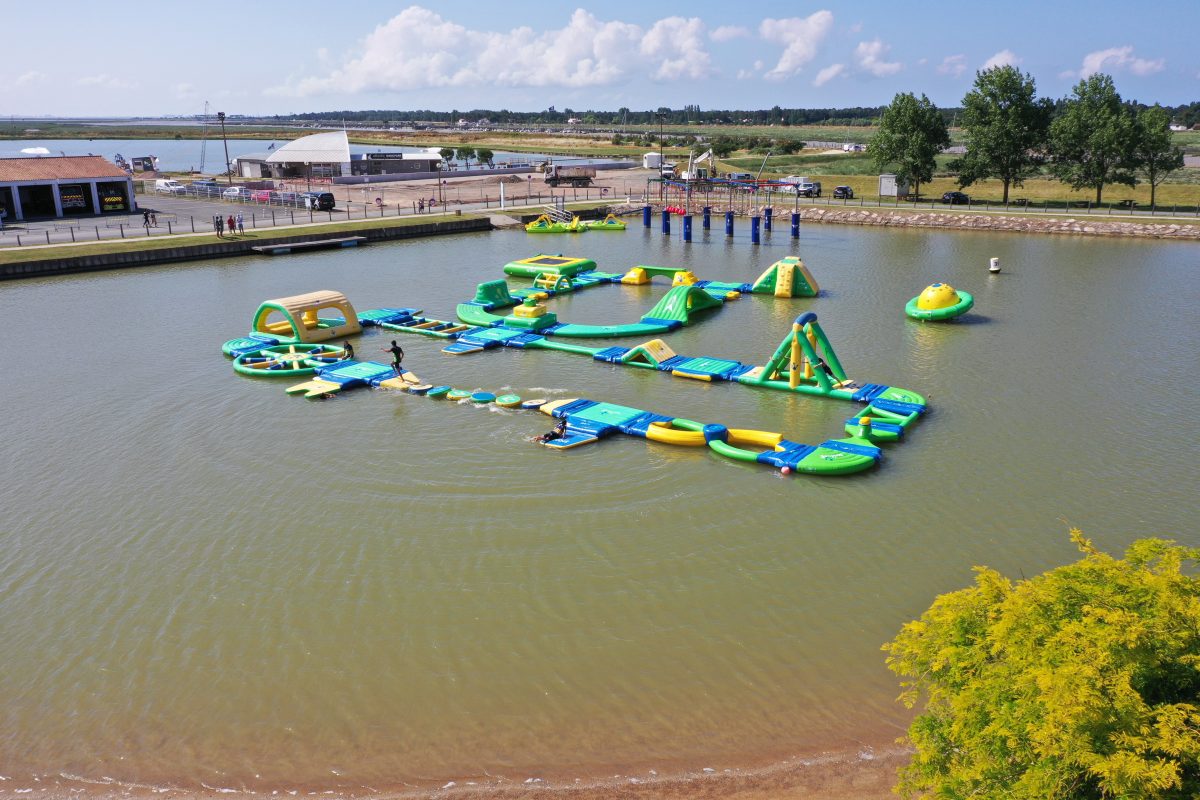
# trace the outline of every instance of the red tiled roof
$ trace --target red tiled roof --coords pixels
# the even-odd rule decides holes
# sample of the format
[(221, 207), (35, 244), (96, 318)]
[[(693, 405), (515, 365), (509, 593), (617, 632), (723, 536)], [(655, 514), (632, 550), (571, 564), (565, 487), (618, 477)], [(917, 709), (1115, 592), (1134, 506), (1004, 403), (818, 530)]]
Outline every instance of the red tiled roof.
[(101, 178), (128, 178), (128, 174), (100, 156), (63, 156), (56, 157), (0, 158), (0, 182)]

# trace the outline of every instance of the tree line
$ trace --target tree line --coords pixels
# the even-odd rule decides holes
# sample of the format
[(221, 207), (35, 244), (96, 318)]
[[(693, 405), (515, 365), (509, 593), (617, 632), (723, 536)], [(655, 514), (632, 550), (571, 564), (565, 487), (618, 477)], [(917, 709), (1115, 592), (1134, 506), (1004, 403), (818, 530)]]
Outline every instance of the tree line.
[[(966, 137), (966, 154), (948, 164), (962, 189), (988, 178), (1002, 181), (1004, 202), (1008, 202), (1010, 188), (1047, 168), (1052, 176), (1076, 189), (1095, 189), (1095, 203), (1100, 204), (1106, 184), (1136, 185), (1140, 180), (1150, 185), (1152, 207), (1156, 189), (1170, 173), (1183, 167), (1183, 151), (1171, 142), (1171, 111), (1158, 105), (1148, 107), (1123, 101), (1109, 75), (1097, 73), (1080, 81), (1069, 96), (1057, 102), (1037, 97), (1034, 77), (1009, 65), (978, 71), (973, 87), (965, 96), (958, 121)], [(936, 164), (934, 157), (951, 143), (945, 116), (924, 94), (899, 93), (881, 115), (878, 133), (869, 140), (868, 149), (880, 171), (890, 168), (919, 192), (920, 183), (931, 181)]]
[[(778, 105), (768, 109), (721, 109), (703, 110), (697, 105), (686, 105), (680, 109), (663, 108), (636, 110), (624, 107), (613, 110), (578, 110), (567, 108), (559, 110), (553, 106), (541, 111), (522, 112), (505, 109), (481, 109), (440, 111), (381, 109), (310, 112), (289, 116), (265, 117), (278, 122), (293, 120), (325, 122), (331, 121), (379, 124), (414, 123), (455, 124), (460, 118), (475, 121), (486, 119), (494, 123), (508, 125), (565, 124), (571, 119), (579, 119), (585, 124), (618, 127), (626, 126), (689, 125), (780, 125), (875, 126), (888, 106), (829, 108), (784, 108)], [(1200, 123), (1200, 101), (1187, 104), (1163, 107), (1173, 121), (1189, 127)], [(948, 123), (953, 124), (964, 108), (947, 108), (939, 111)]]

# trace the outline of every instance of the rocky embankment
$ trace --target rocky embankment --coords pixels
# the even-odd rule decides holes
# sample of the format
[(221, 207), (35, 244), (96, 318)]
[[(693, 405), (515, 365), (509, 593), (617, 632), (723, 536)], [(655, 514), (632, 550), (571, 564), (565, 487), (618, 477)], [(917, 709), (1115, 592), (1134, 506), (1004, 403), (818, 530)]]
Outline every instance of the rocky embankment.
[(1105, 236), (1117, 236), (1168, 239), (1200, 240), (1200, 224), (1187, 224), (1141, 221), (1119, 221), (1097, 218), (1010, 216), (970, 213), (906, 212), (859, 208), (827, 208), (809, 207), (801, 210), (802, 221), (809, 222), (924, 228), (956, 229)]
[[(1156, 222), (1147, 220), (1119, 221), (1103, 217), (1043, 217), (1039, 215), (1001, 215), (969, 212), (961, 213), (902, 211), (856, 207), (810, 207), (800, 209), (802, 222), (903, 227), (1016, 232), (1190, 240), (1200, 240), (1200, 223)], [(621, 204), (608, 210), (625, 216), (640, 213), (641, 204)], [(788, 213), (777, 208), (776, 225), (786, 225)], [(659, 208), (655, 206), (655, 226)], [(718, 215), (714, 212), (714, 226)]]

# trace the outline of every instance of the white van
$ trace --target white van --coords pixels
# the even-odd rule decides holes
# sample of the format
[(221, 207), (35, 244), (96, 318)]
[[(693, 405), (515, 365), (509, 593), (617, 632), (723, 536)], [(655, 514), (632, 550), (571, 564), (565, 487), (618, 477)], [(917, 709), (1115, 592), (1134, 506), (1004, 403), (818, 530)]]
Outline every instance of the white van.
[(179, 194), (185, 194), (187, 190), (185, 186), (178, 181), (173, 179), (156, 179), (154, 188), (156, 193)]
[(745, 172), (730, 172), (725, 176), (727, 180), (736, 181), (744, 181), (753, 180), (755, 176), (751, 173)]

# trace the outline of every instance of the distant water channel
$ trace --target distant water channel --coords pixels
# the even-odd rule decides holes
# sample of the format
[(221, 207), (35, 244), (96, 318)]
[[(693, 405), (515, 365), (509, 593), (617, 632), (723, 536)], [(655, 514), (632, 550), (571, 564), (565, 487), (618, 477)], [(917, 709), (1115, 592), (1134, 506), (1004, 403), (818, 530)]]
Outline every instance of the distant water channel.
[[(888, 744), (906, 721), (878, 648), (940, 593), (969, 584), (976, 563), (1027, 576), (1075, 558), (1063, 519), (1113, 551), (1142, 536), (1194, 537), (1199, 492), (1195, 403), (1200, 391), (1196, 244), (806, 226), (799, 249), (825, 291), (817, 299), (742, 298), (667, 340), (677, 352), (763, 362), (800, 312), (815, 311), (853, 377), (922, 391), (933, 409), (872, 473), (841, 479), (789, 478), (704, 451), (620, 438), (565, 454), (526, 441), (550, 426), (547, 417), (366, 390), (318, 403), (285, 396), (283, 382), (237, 377), (218, 347), (246, 330), (260, 300), (326, 288), (344, 291), (359, 308), (412, 305), (445, 317), (506, 262), (545, 249), (592, 257), (612, 272), (640, 263), (688, 266), (702, 278), (747, 281), (794, 248), (779, 231), (762, 247), (718, 236), (691, 244), (632, 226), (627, 233), (549, 239), (501, 231), (285, 257), (232, 259), (4, 283), (0, 306), (9, 334), (0, 442), (0, 768), (6, 792), (57, 784), (96, 791), (94, 782), (280, 793), (626, 775), (744, 766), (805, 753)], [(583, 396), (815, 442), (838, 434), (851, 405), (614, 367), (567, 354), (507, 350), (460, 358), (441, 354), (438, 340), (399, 335), (413, 370), (430, 381), (549, 397)], [(666, 290), (655, 286), (596, 288), (553, 304), (563, 320), (633, 322)], [(904, 302), (938, 278), (975, 293), (977, 310), (956, 325), (919, 324), (903, 317)], [(382, 360), (388, 334), (357, 338), (358, 353)], [(990, 256), (1001, 257), (1004, 273), (988, 277)]]
[[(225, 159), (224, 143), (218, 135), (209, 138), (205, 146), (200, 139), (50, 139), (0, 140), (0, 158), (27, 156), (24, 149), (45, 148), (51, 156), (100, 155), (111, 160), (118, 153), (127, 159), (144, 156), (157, 156), (162, 171), (198, 171), (203, 162), (205, 173), (215, 174), (223, 170)], [(493, 160), (498, 164), (512, 160), (523, 164), (552, 160), (556, 163), (592, 163), (606, 160), (495, 151)], [(228, 139), (230, 161), (242, 156), (266, 153), (272, 144), (278, 147), (286, 143), (289, 139), (267, 140)], [(425, 148), (387, 145), (372, 145), (350, 144), (351, 154), (386, 152), (425, 153)]]

